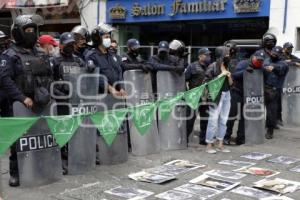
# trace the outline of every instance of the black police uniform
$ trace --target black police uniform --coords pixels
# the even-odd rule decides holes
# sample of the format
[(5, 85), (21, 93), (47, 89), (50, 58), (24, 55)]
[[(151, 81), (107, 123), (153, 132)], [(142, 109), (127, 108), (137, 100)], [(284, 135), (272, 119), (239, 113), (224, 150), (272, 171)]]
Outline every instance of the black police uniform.
[[(229, 118), (227, 122), (227, 130), (226, 134), (224, 138), (224, 143), (229, 144), (230, 144), (231, 136), (232, 136), (233, 128), (235, 121), (238, 120), (239, 122), (237, 133), (236, 144), (240, 145), (245, 143), (245, 132), (244, 121), (243, 108), (244, 104), (243, 89), (244, 91), (243, 82), (243, 75), (245, 70), (249, 67), (251, 67), (251, 63), (250, 60), (246, 60), (239, 62), (235, 70), (232, 74), (232, 76), (234, 83), (231, 89), (231, 107), (229, 115)], [(238, 117), (237, 114), (241, 114)], [(237, 112), (240, 111), (240, 113)], [(239, 117), (241, 118), (236, 118)]]
[(122, 56), (122, 64), (121, 64), (123, 72), (129, 70), (140, 69), (146, 72), (150, 71), (152, 70), (152, 66), (149, 64), (139, 56), (133, 55), (132, 53), (128, 52)]
[(267, 112), (266, 126), (268, 130), (267, 131), (266, 138), (270, 140), (273, 136), (273, 129), (276, 128), (277, 123), (278, 107), (279, 109), (278, 99), (280, 98), (282, 89), (286, 74), (288, 73), (288, 67), (287, 63), (279, 59), (275, 60), (271, 58), (264, 60), (264, 66), (273, 66), (274, 68), (272, 72), (264, 71), (265, 94), (265, 101)]
[[(60, 53), (57, 54), (50, 58), (52, 69), (53, 67), (53, 76), (55, 81), (62, 81), (64, 80), (63, 77), (62, 63), (74, 63), (80, 66), (81, 67), (86, 67), (86, 65), (84, 61), (80, 58), (73, 54), (71, 55), (67, 55), (60, 52)], [(69, 91), (69, 88), (64, 85), (55, 84), (54, 93), (59, 96), (62, 95), (60, 96), (68, 95)], [(66, 114), (70, 114), (63, 111), (59, 110), (58, 109), (58, 114), (62, 114), (62, 115)], [(57, 99), (58, 102), (63, 100), (61, 100)]]
[[(172, 71), (181, 74), (184, 72), (184, 63), (180, 62), (175, 56), (169, 55), (169, 45), (167, 42), (163, 41), (159, 43), (159, 51), (158, 55), (156, 55), (152, 56), (149, 60), (149, 64), (152, 66), (153, 70), (152, 78), (152, 82), (154, 94), (157, 93), (157, 89), (156, 76), (157, 71)], [(163, 52), (166, 55), (162, 56)]]
[[(106, 76), (108, 84), (112, 86), (116, 83), (116, 89), (119, 90), (124, 89), (124, 85), (120, 82), (123, 81), (122, 71), (121, 62), (121, 58), (117, 55), (111, 53), (111, 52), (107, 51), (107, 53), (104, 53), (100, 51), (101, 50), (95, 48), (95, 49), (90, 50), (85, 57), (86, 62), (93, 62), (93, 64), (97, 67), (99, 67), (100, 74)], [(99, 93), (103, 93), (105, 92), (105, 88), (106, 83), (104, 79), (100, 77), (99, 89)]]
[[(3, 91), (9, 96), (10, 100), (10, 105), (6, 105), (11, 107), (13, 101), (18, 101), (23, 102), (27, 96), (34, 100), (35, 94), (35, 88), (38, 87), (35, 77), (41, 77), (42, 80), (41, 83), (45, 88), (50, 89), (50, 85), (52, 81), (52, 70), (50, 66), (49, 60), (45, 60), (42, 56), (38, 55), (36, 50), (31, 52), (23, 49), (23, 48), (13, 44), (8, 50), (4, 52), (5, 60), (7, 62), (7, 66), (5, 68), (1, 68), (1, 91)], [(18, 177), (18, 167), (17, 158), (16, 145), (11, 146), (10, 167), (10, 175), (13, 177)], [(12, 110), (9, 111), (8, 115), (12, 114)]]

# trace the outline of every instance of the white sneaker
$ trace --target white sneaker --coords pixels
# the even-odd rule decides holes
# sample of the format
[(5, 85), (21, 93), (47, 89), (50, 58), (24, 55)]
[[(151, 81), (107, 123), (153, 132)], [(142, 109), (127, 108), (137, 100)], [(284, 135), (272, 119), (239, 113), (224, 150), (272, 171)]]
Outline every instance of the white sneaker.
[(206, 152), (210, 154), (216, 154), (218, 152), (214, 149), (206, 149)]
[(230, 153), (231, 151), (229, 149), (223, 148), (217, 148), (216, 150), (220, 152), (226, 153)]

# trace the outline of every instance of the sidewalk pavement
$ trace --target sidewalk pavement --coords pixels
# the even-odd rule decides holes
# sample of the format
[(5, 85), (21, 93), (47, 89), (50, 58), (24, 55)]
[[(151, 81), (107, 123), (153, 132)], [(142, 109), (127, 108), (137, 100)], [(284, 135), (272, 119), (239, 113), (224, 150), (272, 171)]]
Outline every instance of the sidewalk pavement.
[[(232, 159), (253, 162), (253, 160), (248, 160), (244, 158), (239, 158), (242, 154), (255, 151), (258, 152), (271, 153), (274, 157), (278, 155), (282, 155), (300, 158), (300, 139), (299, 128), (285, 127), (274, 132), (275, 138), (267, 141), (262, 145), (256, 145), (230, 146), (232, 153), (219, 153), (212, 155), (205, 153), (205, 146), (193, 145), (186, 150), (171, 151), (163, 152), (159, 154), (150, 155), (141, 157), (137, 157), (130, 155), (128, 162), (119, 165), (107, 166), (97, 166), (95, 170), (89, 172), (83, 175), (75, 176), (64, 176), (62, 180), (53, 184), (34, 188), (12, 188), (8, 186), (8, 156), (2, 157), (2, 183), (4, 194), (4, 200), (109, 200), (122, 199), (103, 193), (103, 191), (119, 186), (135, 187), (141, 189), (154, 192), (156, 194), (166, 191), (187, 183), (192, 179), (200, 175), (204, 172), (214, 169), (232, 170), (237, 168), (230, 166), (220, 165), (216, 163), (221, 160)], [(198, 169), (179, 176), (177, 180), (161, 185), (133, 181), (128, 178), (128, 174), (139, 171), (143, 169), (158, 166), (164, 163), (176, 159), (183, 159), (207, 165), (205, 169)], [(261, 161), (255, 161), (258, 167), (264, 167), (282, 172), (276, 177), (297, 181), (300, 181), (300, 173), (287, 171), (300, 163), (285, 166), (278, 164), (270, 163), (263, 160)], [(233, 200), (247, 200), (251, 198), (238, 195), (231, 192), (224, 192), (219, 195), (211, 199), (219, 200), (226, 198)], [(263, 178), (248, 175), (241, 180), (242, 184), (251, 187), (253, 183)], [(299, 199), (300, 191), (287, 195), (295, 200)], [(156, 199), (153, 195), (147, 199)]]

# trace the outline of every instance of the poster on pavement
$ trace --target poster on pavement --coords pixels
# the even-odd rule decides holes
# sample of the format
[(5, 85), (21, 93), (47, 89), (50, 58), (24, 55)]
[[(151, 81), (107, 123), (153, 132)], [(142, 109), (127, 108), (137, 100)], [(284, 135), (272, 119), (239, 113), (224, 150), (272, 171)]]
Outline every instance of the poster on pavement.
[(201, 199), (206, 199), (214, 197), (214, 196), (219, 194), (223, 192), (222, 191), (207, 187), (201, 186), (202, 185), (190, 184), (184, 184), (184, 185), (174, 188), (174, 190), (176, 190), (188, 193), (195, 195)]
[(125, 198), (129, 200), (143, 199), (150, 196), (154, 194), (153, 192), (143, 190), (135, 188), (132, 188), (119, 186), (118, 187), (105, 191), (105, 193), (110, 194), (116, 196)]
[(164, 192), (157, 195), (155, 197), (160, 199), (169, 200), (190, 200), (195, 199), (195, 200), (197, 199), (194, 195), (187, 193), (179, 191), (171, 190)]
[(259, 199), (262, 200), (294, 200), (294, 199), (284, 196), (273, 196), (275, 197), (270, 197)]
[(247, 168), (241, 168), (233, 171), (247, 174), (255, 175), (256, 176), (267, 177), (271, 177), (279, 174), (280, 172), (275, 171), (268, 169), (261, 168), (257, 167), (247, 167), (249, 168), (245, 167)]
[(265, 191), (258, 189), (245, 186), (241, 186), (232, 190), (231, 191), (231, 192), (242, 195), (258, 199), (266, 198), (268, 197), (272, 199), (275, 195), (275, 194)]
[(169, 166), (173, 166), (183, 168), (185, 168), (189, 170), (194, 170), (199, 168), (203, 168), (207, 166), (202, 164), (196, 163), (195, 163), (185, 160), (174, 160), (164, 164), (165, 165)]
[(206, 172), (203, 174), (213, 177), (219, 177), (227, 179), (231, 179), (236, 180), (244, 178), (247, 175), (245, 174), (230, 171), (220, 170), (212, 170), (207, 172)]
[(270, 162), (279, 164), (288, 165), (296, 163), (300, 161), (300, 159), (291, 157), (283, 156), (279, 156), (279, 157), (268, 160), (268, 162)]
[(272, 156), (272, 154), (257, 152), (249, 152), (251, 153), (247, 153), (241, 156), (242, 158), (246, 158), (252, 160), (262, 160)]
[(201, 185), (209, 187), (220, 190), (227, 191), (232, 189), (240, 185), (240, 182), (233, 182), (224, 180), (211, 177), (210, 177), (206, 175), (202, 175), (190, 181), (190, 183), (195, 184)]
[(225, 165), (233, 166), (242, 168), (243, 167), (250, 167), (256, 165), (256, 163), (250, 162), (241, 161), (235, 160), (223, 160), (219, 162), (218, 163), (218, 164)]
[(150, 183), (159, 184), (164, 183), (169, 181), (174, 180), (177, 178), (173, 176), (169, 176), (157, 174), (149, 173), (145, 171), (140, 171), (142, 172), (133, 173), (128, 175), (129, 178), (134, 180), (137, 181), (146, 182)]
[(300, 166), (297, 166), (289, 170), (290, 171), (300, 173)]
[(300, 182), (293, 181), (284, 179), (277, 178), (274, 178), (270, 179), (266, 179), (259, 181), (255, 183), (254, 184), (255, 187), (260, 188), (266, 190), (268, 190), (282, 194), (285, 194), (295, 192), (295, 191), (300, 189)]

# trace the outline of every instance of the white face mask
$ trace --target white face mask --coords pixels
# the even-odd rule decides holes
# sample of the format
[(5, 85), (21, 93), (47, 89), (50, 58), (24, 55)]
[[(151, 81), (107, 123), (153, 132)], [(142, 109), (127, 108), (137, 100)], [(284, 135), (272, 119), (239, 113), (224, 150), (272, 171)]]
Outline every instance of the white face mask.
[(111, 44), (111, 39), (109, 38), (104, 38), (103, 41), (103, 46), (107, 48), (109, 48)]

